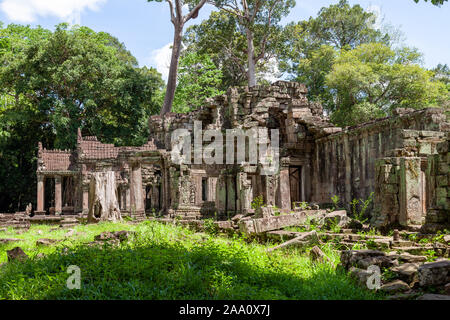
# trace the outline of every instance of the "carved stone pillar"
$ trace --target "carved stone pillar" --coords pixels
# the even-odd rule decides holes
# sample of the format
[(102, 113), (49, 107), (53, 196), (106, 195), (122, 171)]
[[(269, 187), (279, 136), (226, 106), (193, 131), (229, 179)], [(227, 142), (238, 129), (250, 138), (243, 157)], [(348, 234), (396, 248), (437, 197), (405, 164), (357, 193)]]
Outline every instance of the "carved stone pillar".
[(131, 208), (131, 214), (139, 214), (143, 213), (144, 209), (144, 202), (142, 188), (142, 178), (141, 163), (135, 163), (132, 165), (130, 165), (131, 169), (130, 178), (130, 186)]
[(44, 176), (39, 174), (37, 177), (37, 209), (35, 213), (36, 214), (44, 214), (44, 202), (45, 196), (44, 198), (45, 192), (45, 185), (44, 187), (45, 178)]
[(61, 214), (62, 212), (62, 177), (60, 176), (55, 176), (55, 214)]
[(247, 173), (243, 172), (242, 172), (238, 174), (238, 207), (242, 213), (247, 213), (251, 208), (251, 207), (253, 192), (251, 178), (248, 177)]
[(289, 175), (289, 158), (282, 158), (281, 161), (280, 175), (279, 178), (280, 188), (279, 186), (280, 196), (281, 208), (287, 210), (291, 210), (290, 184)]
[(83, 185), (82, 188), (82, 214), (88, 214), (89, 210), (89, 185)]

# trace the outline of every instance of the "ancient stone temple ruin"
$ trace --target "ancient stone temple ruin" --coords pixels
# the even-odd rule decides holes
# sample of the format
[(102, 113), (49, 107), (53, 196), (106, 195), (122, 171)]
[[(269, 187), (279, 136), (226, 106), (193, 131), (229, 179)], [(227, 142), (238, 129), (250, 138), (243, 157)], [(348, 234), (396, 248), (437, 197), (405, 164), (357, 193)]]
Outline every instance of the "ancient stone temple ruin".
[[(442, 110), (438, 108), (415, 110), (397, 109), (395, 116), (377, 120), (353, 127), (339, 128), (330, 123), (320, 104), (308, 102), (306, 86), (298, 83), (280, 81), (268, 86), (230, 88), (226, 94), (213, 98), (202, 108), (187, 114), (168, 114), (163, 117), (153, 115), (149, 121), (150, 133), (148, 143), (140, 147), (117, 147), (99, 142), (96, 137), (82, 135), (79, 130), (76, 150), (46, 150), (39, 144), (37, 177), (38, 185), (36, 214), (54, 213), (59, 214), (86, 214), (92, 209), (95, 213), (105, 208), (96, 208), (91, 186), (94, 175), (114, 172), (115, 197), (122, 215), (141, 216), (149, 214), (187, 217), (222, 216), (231, 217), (237, 213), (250, 213), (252, 200), (261, 195), (266, 206), (275, 206), (282, 212), (292, 212), (302, 202), (324, 205), (331, 202), (331, 197), (337, 195), (343, 205), (348, 206), (353, 199), (366, 199), (374, 192), (374, 202), (370, 209), (372, 225), (380, 227), (390, 225), (402, 226), (443, 225), (450, 223), (449, 125)], [(177, 129), (186, 129), (194, 135), (195, 121), (201, 121), (202, 129), (225, 131), (232, 129), (249, 130), (253, 128), (279, 129), (279, 159), (275, 174), (263, 174), (261, 165), (244, 161), (228, 164), (207, 163), (190, 159), (191, 164), (174, 162), (171, 156), (173, 146), (172, 135)], [(268, 142), (273, 142), (269, 129)], [(210, 144), (209, 140), (202, 142), (203, 146)], [(195, 143), (192, 138), (192, 150)]]

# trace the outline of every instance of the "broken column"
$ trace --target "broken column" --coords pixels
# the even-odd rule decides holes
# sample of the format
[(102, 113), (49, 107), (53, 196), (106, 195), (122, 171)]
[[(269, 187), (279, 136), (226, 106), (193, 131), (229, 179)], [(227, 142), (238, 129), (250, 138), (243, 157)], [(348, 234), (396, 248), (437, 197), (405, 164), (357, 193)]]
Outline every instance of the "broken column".
[(62, 177), (60, 176), (55, 176), (55, 214), (61, 214), (62, 212)]

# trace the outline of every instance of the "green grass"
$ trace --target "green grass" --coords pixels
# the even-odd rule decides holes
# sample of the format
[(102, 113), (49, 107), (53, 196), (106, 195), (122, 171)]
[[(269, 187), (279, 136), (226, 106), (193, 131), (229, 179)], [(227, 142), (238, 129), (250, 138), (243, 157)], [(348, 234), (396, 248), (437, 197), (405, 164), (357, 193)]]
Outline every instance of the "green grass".
[[(346, 275), (344, 271), (327, 264), (313, 264), (306, 254), (293, 249), (270, 253), (266, 253), (267, 245), (246, 242), (241, 238), (228, 238), (198, 233), (184, 228), (148, 221), (137, 225), (105, 223), (74, 227), (75, 231), (82, 234), (51, 247), (35, 247), (35, 241), (40, 238), (63, 239), (67, 230), (50, 231), (48, 226), (33, 226), (29, 232), (20, 235), (0, 233), (1, 238), (11, 237), (24, 239), (24, 241), (0, 247), (0, 262), (6, 261), (5, 250), (20, 245), (30, 257), (28, 261), (9, 263), (0, 268), (0, 299), (239, 299), (378, 299), (383, 297), (358, 285)], [(104, 231), (125, 230), (137, 231), (136, 236), (118, 246), (90, 247), (82, 244), (93, 240), (94, 236)], [(67, 269), (72, 264), (81, 268), (81, 290), (70, 290), (66, 287)], [(323, 246), (325, 251), (336, 265), (339, 261), (338, 253), (329, 246)], [(39, 253), (45, 253), (45, 258), (35, 257)], [(63, 247), (71, 248), (64, 254)]]

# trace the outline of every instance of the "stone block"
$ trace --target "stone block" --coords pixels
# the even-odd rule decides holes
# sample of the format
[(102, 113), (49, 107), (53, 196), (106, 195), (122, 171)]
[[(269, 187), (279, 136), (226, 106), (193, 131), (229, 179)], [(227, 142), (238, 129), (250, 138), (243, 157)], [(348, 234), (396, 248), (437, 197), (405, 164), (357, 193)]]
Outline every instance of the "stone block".
[(392, 194), (397, 194), (399, 192), (399, 188), (397, 184), (383, 184), (382, 187), (382, 191), (383, 193)]
[(287, 215), (283, 215), (265, 218), (253, 219), (239, 222), (239, 228), (242, 232), (250, 234), (255, 233), (259, 233), (276, 230), (286, 227), (304, 224), (308, 217), (307, 213), (304, 211)]
[(450, 259), (441, 261), (423, 264), (423, 265), (419, 267), (418, 271), (419, 279), (420, 286), (424, 287), (429, 286), (444, 285), (450, 282)]
[(410, 288), (408, 284), (400, 280), (396, 280), (382, 285), (380, 289), (382, 291), (391, 293), (407, 291), (411, 289)]
[(438, 167), (438, 173), (441, 174), (446, 175), (449, 171), (449, 165), (445, 162), (441, 162), (443, 161), (439, 162)]
[(348, 269), (358, 263), (358, 261), (371, 257), (375, 257), (386, 256), (384, 252), (376, 250), (345, 250), (341, 252), (341, 258), (340, 256), (341, 263), (344, 268)]
[(419, 132), (416, 130), (402, 130), (402, 134), (403, 138), (412, 138), (419, 137)]
[(433, 153), (433, 151), (432, 144), (430, 143), (421, 142), (419, 146), (419, 154), (424, 155), (429, 155)]
[(439, 187), (441, 187), (449, 185), (447, 175), (439, 175), (437, 176), (436, 177), (436, 185)]

